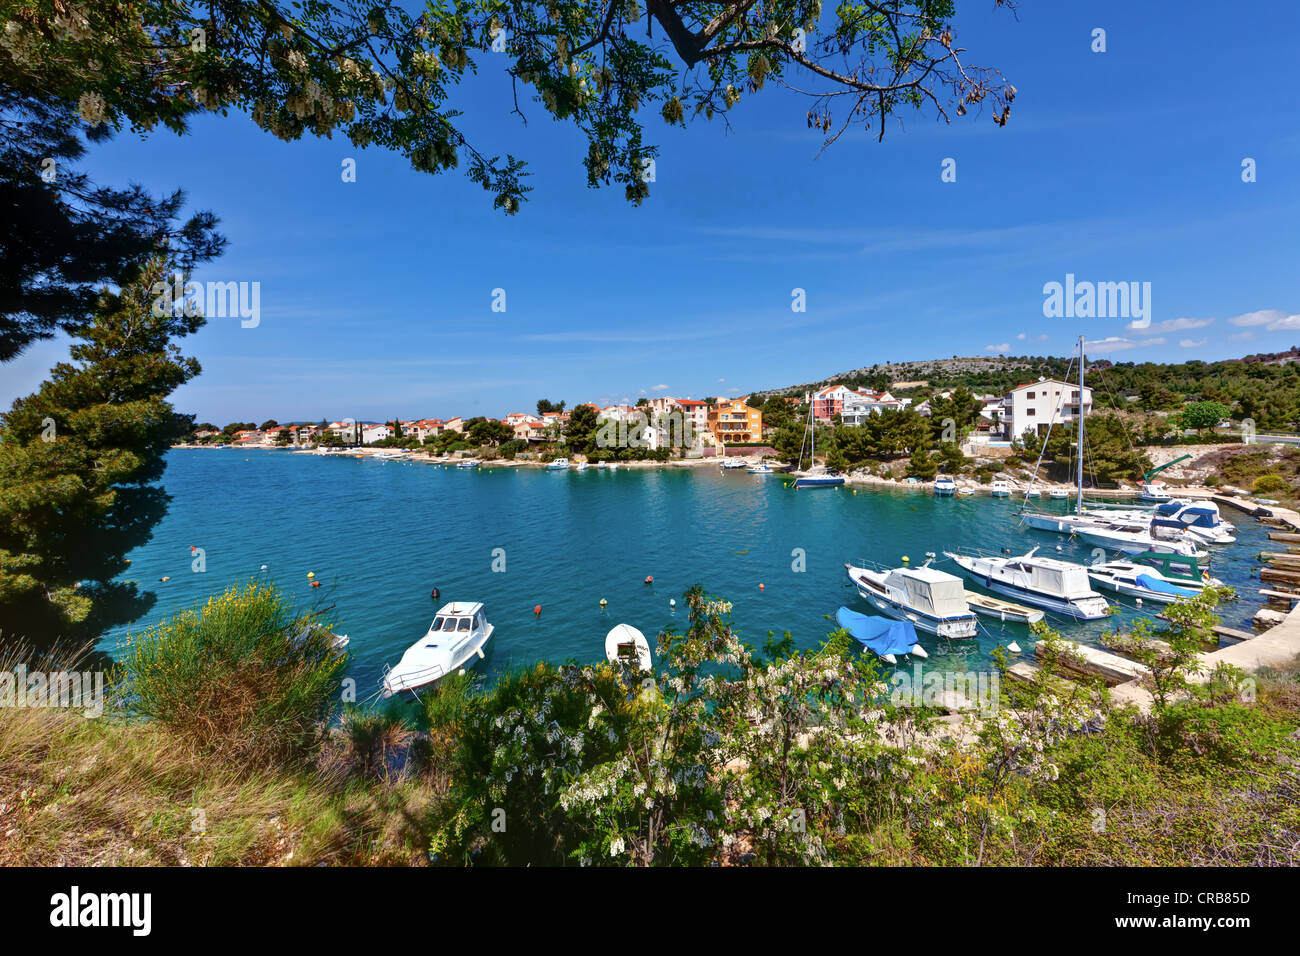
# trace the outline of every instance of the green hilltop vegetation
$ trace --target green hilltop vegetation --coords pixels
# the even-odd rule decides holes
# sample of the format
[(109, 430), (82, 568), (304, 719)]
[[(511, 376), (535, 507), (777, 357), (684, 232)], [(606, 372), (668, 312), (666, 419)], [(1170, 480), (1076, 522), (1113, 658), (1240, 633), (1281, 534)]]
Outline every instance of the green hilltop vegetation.
[[(1229, 406), (1233, 420), (1254, 419), (1257, 428), (1293, 431), (1300, 427), (1300, 347), (1283, 352), (1259, 354), (1211, 363), (1197, 360), (1177, 364), (1089, 361), (1085, 381), (1093, 389), (1095, 407), (1148, 413), (1173, 412), (1192, 401), (1213, 401)], [(976, 394), (1003, 394), (1018, 385), (1043, 377), (1064, 379), (1071, 360), (1067, 358), (1044, 356), (953, 357), (949, 359), (881, 364), (860, 368), (819, 381), (752, 393), (757, 403), (773, 396), (797, 396), (829, 384), (842, 383), (853, 388), (889, 389), (896, 395), (921, 400), (941, 391), (965, 388)]]

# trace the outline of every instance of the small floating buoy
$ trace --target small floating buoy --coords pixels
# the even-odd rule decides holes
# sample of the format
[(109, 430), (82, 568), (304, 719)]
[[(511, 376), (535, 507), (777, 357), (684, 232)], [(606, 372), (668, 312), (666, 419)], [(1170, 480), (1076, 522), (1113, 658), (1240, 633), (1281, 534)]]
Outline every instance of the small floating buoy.
[(190, 551), (193, 552), (197, 549), (192, 544), (189, 548)]
[(315, 576), (314, 572), (308, 572), (307, 577), (310, 579), (314, 578)]
[(1140, 596), (1136, 598), (1136, 603), (1139, 607), (1143, 606), (1143, 600)]
[(543, 607), (539, 604), (533, 608), (535, 616), (539, 616)]
[(607, 600), (603, 598), (601, 598), (599, 602), (600, 606), (603, 608), (607, 606)]
[(321, 586), (321, 582), (317, 581), (312, 581), (310, 586), (314, 588), (320, 587)]
[(906, 555), (901, 557), (901, 561), (903, 564), (907, 564), (910, 562), (910, 558)]
[(1014, 654), (1018, 654), (1021, 653), (1021, 648), (1017, 643), (1013, 641), (1007, 645), (1007, 650)]
[(430, 595), (432, 600), (438, 600), (440, 597), (440, 591), (436, 586), (431, 589)]
[(670, 599), (670, 608), (671, 608), (675, 609), (676, 603), (675, 599)]
[(765, 584), (760, 582), (758, 586), (758, 587), (760, 591), (764, 591), (765, 589)]
[(161, 583), (162, 582), (165, 582), (170, 580), (170, 576), (164, 576), (159, 579)]
[(260, 570), (264, 572), (269, 568), (266, 564), (262, 564), (260, 568)]
[(647, 585), (653, 584), (653, 575), (647, 575), (644, 579), (644, 583)]

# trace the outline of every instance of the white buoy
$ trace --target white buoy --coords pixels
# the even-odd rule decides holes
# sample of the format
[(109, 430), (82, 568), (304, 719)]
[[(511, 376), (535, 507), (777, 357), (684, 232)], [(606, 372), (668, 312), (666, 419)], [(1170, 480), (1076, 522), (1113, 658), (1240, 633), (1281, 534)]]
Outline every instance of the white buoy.
[(1143, 600), (1140, 596), (1136, 598), (1136, 603), (1139, 607), (1143, 606)]
[(1007, 650), (1014, 654), (1020, 654), (1021, 650), (1020, 646), (1014, 641), (1007, 645)]
[(675, 599), (670, 599), (670, 607), (675, 608), (676, 604), (676, 603)]
[(918, 643), (913, 646), (910, 652), (911, 655), (920, 658), (928, 658), (929, 656), (923, 647)]

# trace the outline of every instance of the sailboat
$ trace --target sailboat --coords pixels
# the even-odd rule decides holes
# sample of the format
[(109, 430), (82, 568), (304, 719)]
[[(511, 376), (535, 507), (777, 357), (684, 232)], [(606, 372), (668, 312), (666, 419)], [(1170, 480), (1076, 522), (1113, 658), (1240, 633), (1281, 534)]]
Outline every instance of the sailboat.
[[(1083, 411), (1084, 381), (1084, 350), (1085, 340), (1082, 334), (1079, 338), (1079, 398), (1078, 402), (1076, 456), (1077, 460), (1076, 477), (1076, 498), (1074, 514), (1055, 514), (1041, 511), (1026, 504), (1022, 505), (1019, 516), (1023, 523), (1034, 529), (1073, 535), (1081, 526), (1092, 526), (1099, 523), (1098, 516), (1085, 514), (1083, 492), (1084, 443), (1085, 423)], [(1038, 474), (1057, 415), (1058, 407), (1049, 420), (1048, 429), (1030, 486), (1037, 482)], [(1061, 392), (1061, 402), (1065, 401), (1065, 393)]]
[(800, 472), (803, 454), (803, 445), (801, 445), (800, 457), (796, 465), (796, 474), (795, 489), (820, 487), (841, 486), (845, 484), (844, 477), (826, 471), (825, 466), (819, 469), (815, 464), (815, 423), (813, 413), (813, 401), (808, 397), (809, 410), (805, 441), (809, 446), (810, 467), (807, 471)]

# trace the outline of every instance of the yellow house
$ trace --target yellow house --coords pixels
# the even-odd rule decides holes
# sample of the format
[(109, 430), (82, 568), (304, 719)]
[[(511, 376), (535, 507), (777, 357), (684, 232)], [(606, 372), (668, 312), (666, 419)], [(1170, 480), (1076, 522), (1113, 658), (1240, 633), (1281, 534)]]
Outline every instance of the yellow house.
[(762, 435), (762, 411), (749, 407), (746, 403), (747, 396), (737, 399), (723, 400), (709, 407), (707, 413), (707, 425), (717, 441), (724, 444), (761, 441)]

